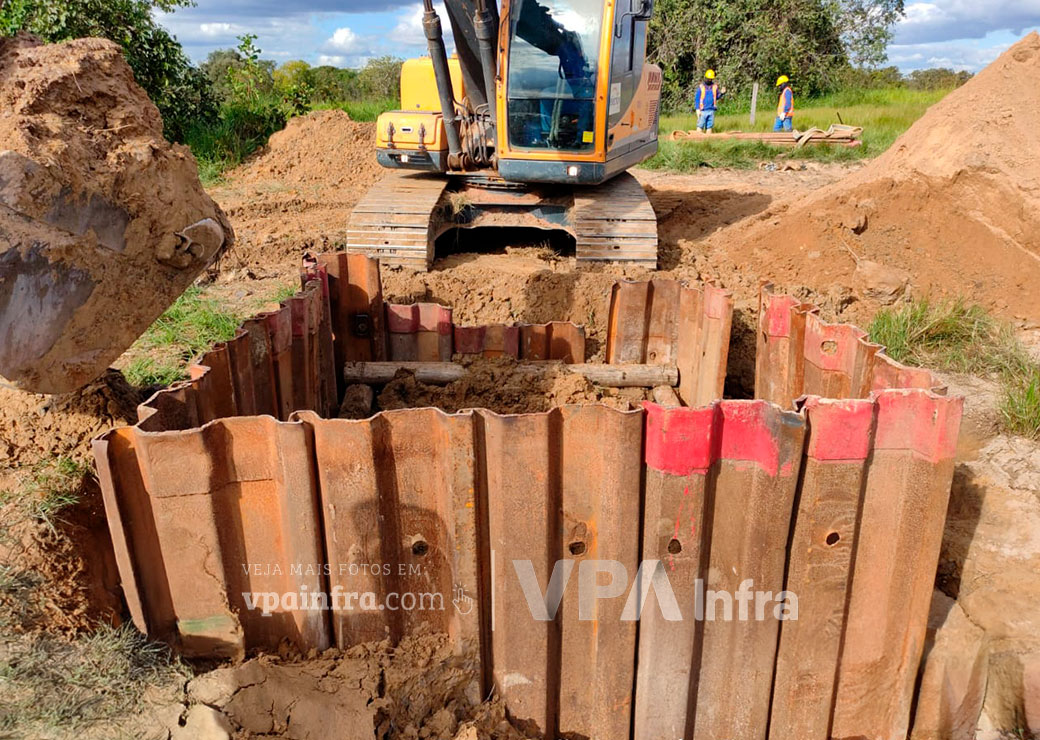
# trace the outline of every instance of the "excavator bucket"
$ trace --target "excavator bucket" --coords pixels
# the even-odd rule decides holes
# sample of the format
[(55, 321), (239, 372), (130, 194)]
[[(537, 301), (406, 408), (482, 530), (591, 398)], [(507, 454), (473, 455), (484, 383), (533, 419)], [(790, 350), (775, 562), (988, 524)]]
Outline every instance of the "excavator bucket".
[(38, 394), (75, 391), (103, 373), (233, 240), (233, 233), (223, 213), (202, 189), (194, 160), (187, 151), (164, 140), (160, 115), (136, 82), (117, 45), (96, 38), (45, 46), (29, 36), (0, 40), (0, 99), (5, 100), (5, 120), (0, 129), (0, 382)]

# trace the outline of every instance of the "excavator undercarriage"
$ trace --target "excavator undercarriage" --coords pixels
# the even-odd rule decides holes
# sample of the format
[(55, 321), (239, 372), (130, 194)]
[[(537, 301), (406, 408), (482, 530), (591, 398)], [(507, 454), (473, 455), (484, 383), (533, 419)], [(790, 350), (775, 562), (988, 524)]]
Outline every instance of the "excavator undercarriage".
[(530, 185), (497, 179), (453, 178), (400, 171), (389, 174), (355, 206), (348, 228), (348, 250), (380, 258), (384, 263), (426, 272), (433, 264), (437, 240), (451, 229), (480, 229), (527, 228), (565, 232), (574, 238), (576, 259), (580, 263), (610, 261), (653, 268), (657, 267), (657, 218), (639, 182), (626, 172), (599, 186)]

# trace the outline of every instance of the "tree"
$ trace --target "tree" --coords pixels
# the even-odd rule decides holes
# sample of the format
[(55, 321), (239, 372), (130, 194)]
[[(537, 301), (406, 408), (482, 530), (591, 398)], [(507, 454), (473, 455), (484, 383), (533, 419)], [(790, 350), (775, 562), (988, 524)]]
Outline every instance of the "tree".
[(854, 66), (873, 68), (878, 67), (887, 60), (887, 47), (894, 35), (894, 25), (905, 13), (904, 0), (833, 0), (834, 4), (833, 12), (838, 21), (841, 36), (850, 61)]
[(51, 42), (84, 37), (103, 37), (120, 44), (137, 81), (146, 91), (162, 113), (168, 139), (181, 140), (187, 127), (197, 117), (212, 117), (215, 113), (215, 102), (206, 78), (199, 69), (193, 66), (177, 40), (155, 22), (153, 10), (169, 11), (194, 4), (192, 0), (9, 0), (0, 7), (0, 29), (7, 34), (25, 30)]
[(695, 88), (705, 70), (713, 67), (732, 92), (745, 91), (745, 98), (750, 95), (751, 84), (756, 81), (770, 84), (781, 74), (790, 76), (800, 92), (810, 94), (832, 87), (840, 71), (847, 66), (847, 55), (835, 17), (833, 0), (658, 0), (650, 26), (649, 57), (663, 67), (665, 74), (665, 106), (671, 110), (691, 107)]
[(400, 97), (400, 79), (402, 60), (389, 56), (383, 56), (368, 61), (364, 68), (359, 72), (358, 79), (360, 90), (363, 96), (382, 100), (396, 99)]
[(312, 86), (312, 102), (319, 103), (335, 102), (358, 99), (361, 95), (358, 70), (345, 69), (324, 65), (319, 67), (312, 68), (311, 72)]

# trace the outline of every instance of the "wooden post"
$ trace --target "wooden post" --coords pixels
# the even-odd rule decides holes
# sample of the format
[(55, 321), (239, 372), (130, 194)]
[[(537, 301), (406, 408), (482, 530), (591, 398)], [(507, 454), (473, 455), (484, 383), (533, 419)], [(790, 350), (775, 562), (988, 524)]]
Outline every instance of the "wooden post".
[(757, 102), (759, 87), (758, 81), (753, 84), (752, 94), (750, 116), (750, 126), (753, 128), (756, 122)]

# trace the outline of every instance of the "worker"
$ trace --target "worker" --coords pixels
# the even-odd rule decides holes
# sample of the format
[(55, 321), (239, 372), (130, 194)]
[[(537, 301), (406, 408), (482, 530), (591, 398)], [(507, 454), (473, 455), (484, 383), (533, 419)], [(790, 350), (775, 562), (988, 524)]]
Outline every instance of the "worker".
[(718, 103), (726, 94), (725, 88), (720, 88), (716, 82), (716, 72), (710, 68), (705, 74), (703, 82), (697, 88), (694, 101), (697, 114), (697, 129), (707, 133), (712, 133)]
[(773, 130), (776, 132), (785, 131), (789, 132), (793, 130), (793, 115), (794, 111), (793, 94), (790, 84), (790, 80), (785, 74), (778, 78), (776, 85), (779, 91), (777, 114)]

